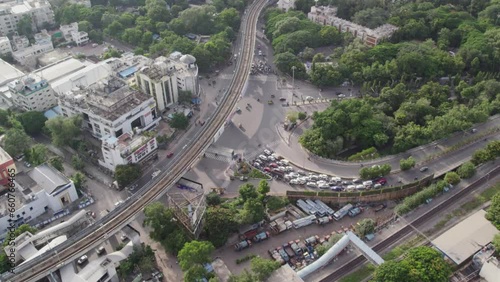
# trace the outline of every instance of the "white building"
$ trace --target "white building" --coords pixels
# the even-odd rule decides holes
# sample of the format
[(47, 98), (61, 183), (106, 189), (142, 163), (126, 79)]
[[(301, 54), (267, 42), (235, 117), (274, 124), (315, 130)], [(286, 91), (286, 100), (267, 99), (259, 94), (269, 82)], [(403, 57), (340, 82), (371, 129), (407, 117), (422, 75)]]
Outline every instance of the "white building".
[(156, 114), (154, 99), (125, 85), (123, 81), (114, 77), (110, 77), (106, 80), (102, 80), (84, 89), (75, 89), (69, 92), (58, 95), (59, 103), (64, 116), (72, 116), (78, 114), (83, 114), (84, 126), (87, 129), (97, 138), (112, 136), (117, 137), (134, 129), (141, 130), (148, 129), (156, 124), (159, 120)]
[(0, 3), (0, 35), (5, 36), (10, 33), (13, 33), (17, 31), (17, 23), (26, 15), (31, 17), (34, 31), (40, 30), (44, 29), (46, 25), (53, 25), (55, 22), (54, 13), (48, 0), (18, 0), (14, 1), (8, 1)]
[(316, 23), (323, 25), (335, 26), (340, 32), (349, 32), (369, 46), (372, 47), (378, 44), (382, 39), (389, 38), (398, 28), (395, 26), (389, 24), (385, 24), (374, 29), (368, 28), (351, 22), (337, 17), (337, 7), (323, 6), (312, 6), (311, 10), (308, 14), (308, 19)]
[(117, 165), (124, 165), (130, 163), (139, 163), (157, 156), (157, 150), (158, 148), (155, 136), (140, 135), (130, 132), (121, 135), (120, 137), (113, 137), (103, 138), (102, 143), (103, 160), (99, 160), (100, 165), (105, 167), (112, 171), (114, 171)]
[(55, 93), (46, 80), (34, 74), (30, 74), (9, 83), (8, 84), (9, 89), (12, 96), (12, 102), (20, 108), (26, 111), (44, 111), (51, 108), (57, 104), (57, 100), (55, 96)]
[(172, 105), (178, 101), (179, 90), (190, 91), (194, 95), (198, 95), (199, 90), (198, 77), (198, 68), (196, 64), (196, 59), (190, 55), (183, 55), (178, 52), (174, 52), (167, 58), (162, 56), (158, 58), (151, 64), (140, 69), (136, 74), (136, 78), (137, 84), (141, 90), (155, 98), (159, 111), (162, 112), (166, 111), (168, 107)]
[(12, 95), (8, 86), (8, 83), (25, 75), (20, 71), (13, 66), (1, 59), (0, 60), (0, 108), (5, 109), (10, 108), (13, 104), (12, 99)]
[(78, 22), (75, 22), (68, 25), (64, 25), (60, 26), (60, 29), (66, 41), (70, 42), (74, 42), (78, 46), (87, 44), (89, 40), (88, 33), (83, 31), (79, 32)]
[(3, 55), (8, 53), (12, 53), (12, 47), (10, 41), (8, 37), (0, 37), (0, 55)]
[(279, 9), (285, 12), (287, 12), (292, 9), (295, 9), (295, 0), (279, 0), (277, 4)]
[(13, 37), (13, 45), (14, 51), (22, 50), (29, 47), (30, 45), (29, 39), (25, 36), (21, 36), (15, 35)]
[(50, 51), (54, 50), (52, 42), (51, 37), (45, 29), (40, 33), (35, 34), (35, 43), (31, 46), (20, 49), (12, 54), (14, 59), (22, 65), (32, 68), (35, 68), (37, 64), (37, 57), (42, 54)]
[(46, 163), (36, 167), (27, 173), (23, 172), (18, 173), (15, 178), (16, 187), (13, 198), (15, 202), (16, 211), (14, 212), (12, 217), (8, 211), (8, 205), (7, 194), (0, 196), (0, 233), (5, 234), (12, 221), (15, 226), (19, 226), (32, 220), (50, 210), (57, 212), (65, 208), (71, 203), (78, 199), (77, 193), (73, 182), (61, 173), (51, 166)]
[(89, 0), (69, 0), (69, 3), (74, 4), (82, 5), (88, 8), (91, 8), (91, 1)]

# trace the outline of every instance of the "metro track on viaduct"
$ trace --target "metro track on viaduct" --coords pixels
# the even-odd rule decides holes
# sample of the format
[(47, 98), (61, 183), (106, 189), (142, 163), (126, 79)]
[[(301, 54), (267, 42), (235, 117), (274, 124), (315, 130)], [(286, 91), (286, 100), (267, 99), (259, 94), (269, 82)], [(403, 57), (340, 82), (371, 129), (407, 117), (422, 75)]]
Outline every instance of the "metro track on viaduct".
[(97, 246), (134, 219), (146, 206), (159, 198), (171, 187), (202, 157), (204, 152), (221, 133), (226, 122), (242, 94), (249, 75), (254, 53), (258, 18), (262, 10), (267, 4), (267, 0), (256, 0), (249, 7), (242, 20), (241, 31), (241, 44), (242, 50), (238, 59), (236, 72), (226, 94), (224, 96), (214, 114), (201, 131), (173, 161), (174, 165), (170, 167), (159, 177), (149, 185), (145, 186), (119, 207), (94, 224), (69, 239), (49, 252), (23, 264), (17, 267), (14, 274), (10, 273), (3, 276), (1, 281), (36, 281), (48, 275), (54, 270), (65, 264), (69, 263), (85, 252)]

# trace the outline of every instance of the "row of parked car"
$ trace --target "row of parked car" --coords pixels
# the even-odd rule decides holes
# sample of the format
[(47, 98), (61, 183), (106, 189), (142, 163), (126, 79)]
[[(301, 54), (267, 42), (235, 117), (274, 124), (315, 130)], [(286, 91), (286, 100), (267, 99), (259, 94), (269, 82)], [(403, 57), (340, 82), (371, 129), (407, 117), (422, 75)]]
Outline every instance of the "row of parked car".
[(270, 233), (265, 231), (257, 234), (257, 230), (252, 230), (242, 235), (240, 239), (242, 239), (239, 243), (235, 244), (234, 247), (236, 251), (240, 251), (244, 249), (248, 248), (252, 246), (252, 242), (257, 243), (265, 240), (269, 238), (270, 238)]
[(286, 243), (276, 248), (270, 249), (268, 252), (271, 257), (282, 264), (288, 263), (293, 269), (299, 268), (308, 264), (318, 258), (317, 252), (315, 251), (315, 247), (326, 243), (330, 239), (330, 235), (321, 238), (318, 235), (309, 237), (303, 241), (299, 239)]

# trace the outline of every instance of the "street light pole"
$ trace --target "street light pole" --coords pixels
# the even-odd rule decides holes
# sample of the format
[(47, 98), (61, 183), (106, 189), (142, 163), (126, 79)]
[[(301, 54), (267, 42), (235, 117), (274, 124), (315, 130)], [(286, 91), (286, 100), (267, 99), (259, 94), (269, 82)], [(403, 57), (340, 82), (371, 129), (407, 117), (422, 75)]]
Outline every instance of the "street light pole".
[(296, 68), (296, 66), (292, 66), (291, 70), (292, 68), (292, 104), (293, 106), (294, 91), (295, 87), (294, 80), (294, 72)]

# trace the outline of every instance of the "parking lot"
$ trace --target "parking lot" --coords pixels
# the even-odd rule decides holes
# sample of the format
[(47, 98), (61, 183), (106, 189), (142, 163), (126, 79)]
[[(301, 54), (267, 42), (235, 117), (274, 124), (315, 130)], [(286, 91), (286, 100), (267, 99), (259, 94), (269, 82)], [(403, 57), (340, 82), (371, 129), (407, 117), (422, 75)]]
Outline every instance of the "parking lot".
[(335, 176), (324, 174), (318, 174), (298, 169), (292, 165), (282, 157), (272, 152), (272, 149), (264, 149), (261, 154), (251, 161), (251, 164), (255, 167), (276, 180), (284, 181), (285, 182), (292, 186), (301, 186), (313, 189), (317, 189), (337, 191), (348, 191), (348, 192), (374, 189), (378, 189), (387, 184), (387, 179), (382, 177), (372, 180), (363, 181), (360, 179), (344, 179)]
[[(363, 211), (358, 215), (353, 217), (346, 216), (339, 220), (329, 220), (329, 223), (318, 224), (318, 220), (312, 222), (310, 225), (297, 228), (291, 227), (284, 230), (278, 234), (275, 223), (266, 223), (254, 231), (248, 228), (240, 231), (240, 235), (231, 237), (225, 247), (217, 250), (215, 256), (219, 256), (223, 258), (231, 272), (236, 274), (241, 272), (246, 267), (250, 267), (248, 262), (237, 264), (236, 259), (242, 258), (250, 254), (254, 254), (266, 258), (270, 258), (282, 262), (283, 258), (287, 256), (292, 268), (298, 269), (315, 261), (317, 257), (314, 252), (317, 247), (325, 243), (332, 234), (338, 234), (342, 235), (347, 230), (351, 230), (356, 223), (363, 218), (372, 218), (377, 222), (383, 222), (392, 216), (392, 212), (391, 208), (396, 204), (388, 203), (386, 208), (376, 211), (377, 207), (365, 206), (360, 206)], [(305, 213), (298, 214), (299, 208), (294, 204), (285, 215), (275, 220), (282, 223), (289, 221), (297, 221), (297, 214), (304, 217)], [(245, 248), (240, 251), (235, 250), (235, 245), (243, 240), (250, 240), (251, 246)], [(269, 232), (270, 238), (258, 242), (254, 239), (255, 235), (263, 232)], [(299, 254), (290, 252), (292, 241), (304, 250)], [(340, 253), (339, 258), (344, 255)], [(274, 251), (278, 252), (278, 257)], [(282, 254), (285, 250), (286, 255)]]

